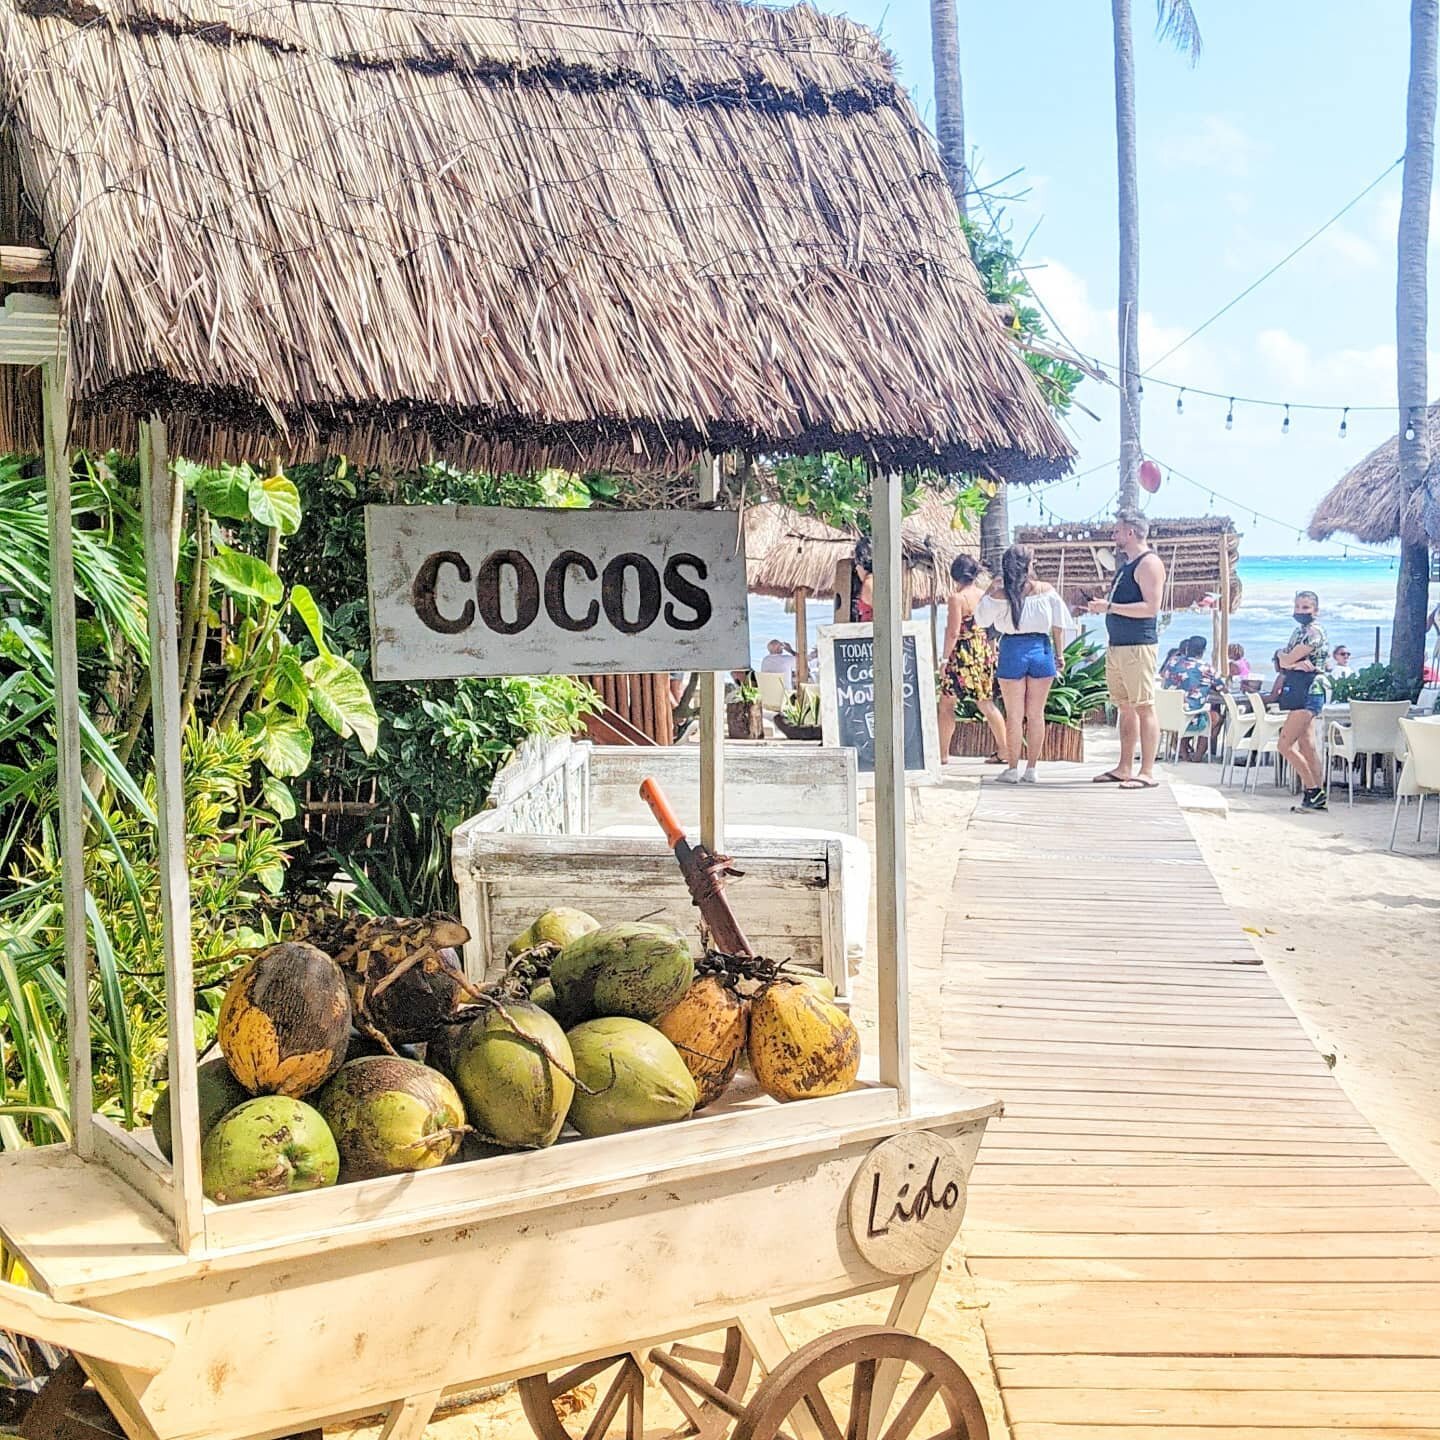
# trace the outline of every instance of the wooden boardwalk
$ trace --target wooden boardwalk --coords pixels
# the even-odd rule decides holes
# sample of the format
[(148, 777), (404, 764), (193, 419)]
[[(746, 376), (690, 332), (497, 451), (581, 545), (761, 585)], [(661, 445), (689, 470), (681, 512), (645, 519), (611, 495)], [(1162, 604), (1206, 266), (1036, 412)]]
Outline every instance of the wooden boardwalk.
[(1169, 790), (1127, 795), (1088, 784), (1088, 770), (1051, 765), (1044, 787), (986, 787), (962, 849), (944, 940), (944, 1038), (948, 1073), (1005, 1098), (1006, 1117), (991, 1124), (974, 1173), (964, 1235), (1013, 1440), (1440, 1440), (1440, 1197), (1392, 1153), (1350, 1103), (1276, 989), (1222, 898)]

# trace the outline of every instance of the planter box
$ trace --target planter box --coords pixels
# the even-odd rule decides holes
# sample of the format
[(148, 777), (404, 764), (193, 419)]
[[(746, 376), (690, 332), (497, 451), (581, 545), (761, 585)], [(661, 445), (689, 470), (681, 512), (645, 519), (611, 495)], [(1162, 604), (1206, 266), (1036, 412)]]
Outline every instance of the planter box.
[[(983, 721), (962, 721), (957, 724), (950, 750), (951, 755), (975, 758), (988, 758), (994, 751), (994, 741), (988, 725)], [(1044, 759), (1048, 761), (1065, 761), (1084, 762), (1084, 733), (1082, 729), (1052, 724), (1047, 727)]]
[(763, 712), (760, 703), (735, 701), (726, 704), (727, 738), (734, 740), (760, 740), (764, 739)]
[(812, 726), (792, 724), (784, 719), (779, 713), (772, 718), (776, 730), (790, 740), (819, 742), (822, 738), (822, 728), (817, 725)]

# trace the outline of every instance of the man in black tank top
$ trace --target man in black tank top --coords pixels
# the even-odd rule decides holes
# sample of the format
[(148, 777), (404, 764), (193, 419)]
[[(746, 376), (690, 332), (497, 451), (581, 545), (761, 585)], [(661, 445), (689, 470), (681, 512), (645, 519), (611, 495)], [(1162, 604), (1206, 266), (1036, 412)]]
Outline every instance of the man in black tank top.
[[(1118, 711), (1121, 755), (1116, 768), (1094, 778), (1096, 783), (1114, 783), (1124, 790), (1153, 789), (1157, 783), (1153, 773), (1159, 738), (1155, 699), (1158, 646), (1158, 616), (1165, 583), (1164, 564), (1148, 544), (1148, 519), (1138, 511), (1122, 510), (1116, 516), (1114, 538), (1117, 550), (1116, 572), (1108, 599), (1090, 601), (1089, 613), (1105, 615), (1108, 641), (1106, 664), (1107, 688)], [(1137, 742), (1140, 753), (1140, 770), (1133, 771)]]

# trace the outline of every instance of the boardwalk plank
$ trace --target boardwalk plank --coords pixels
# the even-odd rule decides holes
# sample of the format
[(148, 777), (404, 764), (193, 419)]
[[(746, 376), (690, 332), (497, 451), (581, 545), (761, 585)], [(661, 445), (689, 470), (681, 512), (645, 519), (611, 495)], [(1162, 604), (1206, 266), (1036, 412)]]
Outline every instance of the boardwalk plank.
[[(963, 1240), (1015, 1440), (1440, 1440), (1440, 1197), (1395, 1157), (1344, 1095), (1228, 909), (1172, 797), (1164, 789), (1123, 810), (1078, 767), (1053, 766), (1042, 794), (983, 791), (961, 856), (943, 944), (942, 1044), (948, 1073), (1003, 1099), (1007, 1115), (990, 1127), (971, 1181)], [(1097, 863), (1125, 876), (1118, 891), (1095, 884)], [(1182, 906), (1190, 923), (1182, 932), (1173, 921)]]

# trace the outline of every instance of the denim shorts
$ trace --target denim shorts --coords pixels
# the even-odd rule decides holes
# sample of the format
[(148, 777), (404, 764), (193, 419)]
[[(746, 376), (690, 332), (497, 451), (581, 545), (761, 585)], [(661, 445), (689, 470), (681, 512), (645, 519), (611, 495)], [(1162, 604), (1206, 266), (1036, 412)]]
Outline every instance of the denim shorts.
[(1012, 635), (1002, 634), (1000, 638), (997, 679), (1014, 681), (1029, 678), (1055, 678), (1057, 674), (1056, 660), (1050, 635), (1042, 633), (1023, 633)]

